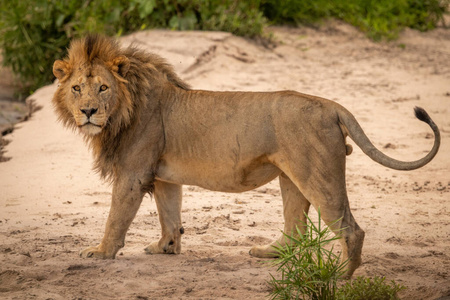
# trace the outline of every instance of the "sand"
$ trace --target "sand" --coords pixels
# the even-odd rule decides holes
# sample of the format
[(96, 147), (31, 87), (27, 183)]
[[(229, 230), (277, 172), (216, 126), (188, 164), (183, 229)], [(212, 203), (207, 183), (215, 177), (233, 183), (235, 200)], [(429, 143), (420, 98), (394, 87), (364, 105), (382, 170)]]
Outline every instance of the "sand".
[[(374, 144), (390, 156), (406, 160), (419, 159), (432, 147), (433, 135), (428, 126), (413, 117), (413, 106), (424, 106), (441, 129), (442, 141), (440, 152), (430, 164), (416, 171), (405, 172), (390, 170), (373, 162), (356, 147), (347, 160), (347, 186), (353, 214), (366, 233), (362, 265), (353, 276), (384, 276), (408, 287), (399, 294), (404, 299), (436, 299), (450, 294), (450, 31), (442, 28), (426, 33), (406, 30), (396, 42), (375, 44), (351, 26), (334, 21), (317, 28), (270, 28), (276, 42), (271, 48), (227, 33), (203, 32), (145, 31), (121, 38), (123, 45), (133, 42), (168, 59), (182, 78), (195, 88), (217, 90), (269, 91), (291, 89), (332, 99), (347, 107), (357, 118)], [(283, 226), (281, 197), (277, 180), (250, 192), (234, 194), (212, 192), (196, 187), (184, 186), (182, 254), (178, 255), (146, 255), (142, 249), (161, 236), (155, 200), (146, 197), (127, 235), (126, 244), (115, 260), (87, 260), (77, 257), (81, 249), (98, 243), (102, 237), (111, 199), (111, 189), (91, 168), (92, 158), (80, 135), (65, 129), (57, 121), (50, 101), (57, 85), (50, 85), (38, 90), (32, 97), (41, 108), (29, 121), (19, 124), (7, 138), (11, 141), (5, 148), (5, 156), (12, 158), (0, 164), (0, 299), (263, 299), (270, 291), (267, 281), (276, 270), (265, 265), (264, 260), (250, 257), (248, 251), (252, 245), (267, 243), (278, 237)]]

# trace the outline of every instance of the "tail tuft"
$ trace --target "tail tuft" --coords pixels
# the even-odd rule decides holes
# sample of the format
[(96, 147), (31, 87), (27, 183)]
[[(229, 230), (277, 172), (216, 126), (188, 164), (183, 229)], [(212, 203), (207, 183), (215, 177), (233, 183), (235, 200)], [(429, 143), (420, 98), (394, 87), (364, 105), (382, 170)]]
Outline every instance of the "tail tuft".
[(426, 111), (423, 108), (419, 107), (415, 107), (414, 109), (415, 115), (418, 119), (428, 124), (430, 124), (432, 121), (430, 117)]

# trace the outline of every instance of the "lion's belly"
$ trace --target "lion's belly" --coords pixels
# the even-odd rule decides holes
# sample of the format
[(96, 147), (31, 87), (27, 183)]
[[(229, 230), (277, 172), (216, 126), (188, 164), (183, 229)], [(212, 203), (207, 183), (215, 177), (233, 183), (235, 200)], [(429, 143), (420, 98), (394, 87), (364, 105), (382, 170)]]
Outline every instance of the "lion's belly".
[(242, 192), (251, 190), (267, 183), (277, 177), (281, 172), (277, 167), (269, 163), (256, 164), (253, 162), (249, 164), (244, 164), (231, 166), (221, 165), (215, 165), (205, 164), (201, 162), (184, 162), (176, 160), (162, 160), (158, 166), (157, 175), (157, 179), (168, 182), (186, 185), (193, 185), (214, 191), (229, 192)]

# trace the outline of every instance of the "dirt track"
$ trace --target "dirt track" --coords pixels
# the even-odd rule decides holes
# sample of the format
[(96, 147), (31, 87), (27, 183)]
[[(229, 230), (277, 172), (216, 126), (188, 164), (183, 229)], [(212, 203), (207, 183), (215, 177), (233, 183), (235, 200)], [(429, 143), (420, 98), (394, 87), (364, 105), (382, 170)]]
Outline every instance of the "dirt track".
[[(400, 295), (405, 299), (435, 299), (450, 295), (450, 142), (450, 30), (440, 29), (426, 33), (407, 30), (397, 42), (376, 45), (347, 24), (332, 22), (319, 29), (272, 28), (278, 45), (272, 50), (226, 33), (150, 31), (122, 38), (124, 45), (133, 42), (168, 59), (183, 79), (198, 89), (264, 91), (291, 89), (332, 99), (346, 106), (357, 118), (374, 144), (390, 156), (406, 160), (413, 160), (423, 156), (432, 146), (431, 130), (413, 117), (413, 106), (424, 106), (441, 129), (442, 143), (440, 152), (433, 162), (421, 169), (409, 172), (393, 171), (374, 163), (357, 148), (347, 160), (347, 184), (353, 215), (366, 233), (362, 264), (354, 276), (384, 276), (408, 287)], [(159, 222), (154, 201), (147, 196), (128, 234), (126, 246), (115, 261), (84, 260), (77, 257), (80, 249), (100, 242), (109, 208), (111, 190), (91, 169), (91, 157), (80, 136), (63, 129), (57, 122), (50, 103), (55, 85), (38, 90), (33, 96), (43, 108), (28, 121), (19, 125), (9, 138), (13, 141), (6, 147), (6, 155), (13, 159), (0, 165), (0, 299), (262, 299), (270, 292), (266, 282), (274, 271), (247, 254), (251, 245), (269, 243), (278, 236), (283, 225), (281, 198), (277, 181), (251, 192), (240, 194), (213, 193), (196, 187), (184, 187), (183, 218), (185, 231), (181, 255), (146, 256), (142, 248), (159, 237)]]

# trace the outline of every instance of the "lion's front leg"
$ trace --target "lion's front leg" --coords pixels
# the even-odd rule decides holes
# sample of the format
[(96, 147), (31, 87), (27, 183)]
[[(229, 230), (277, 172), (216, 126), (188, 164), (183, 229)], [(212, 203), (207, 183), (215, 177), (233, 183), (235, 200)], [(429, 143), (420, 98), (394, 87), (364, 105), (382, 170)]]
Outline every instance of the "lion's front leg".
[(156, 181), (154, 194), (159, 215), (162, 232), (162, 236), (160, 240), (149, 245), (145, 250), (147, 254), (179, 254), (181, 251), (181, 236), (184, 232), (181, 222), (182, 189), (182, 185), (173, 184), (164, 182)]
[(129, 179), (119, 180), (114, 183), (111, 207), (107, 221), (105, 233), (101, 243), (97, 246), (86, 248), (80, 252), (80, 256), (84, 258), (90, 258), (90, 257), (106, 259), (114, 259), (118, 250), (124, 246), (125, 236), (128, 229), (142, 201), (144, 193), (143, 192), (139, 180), (135, 180), (127, 178)]

